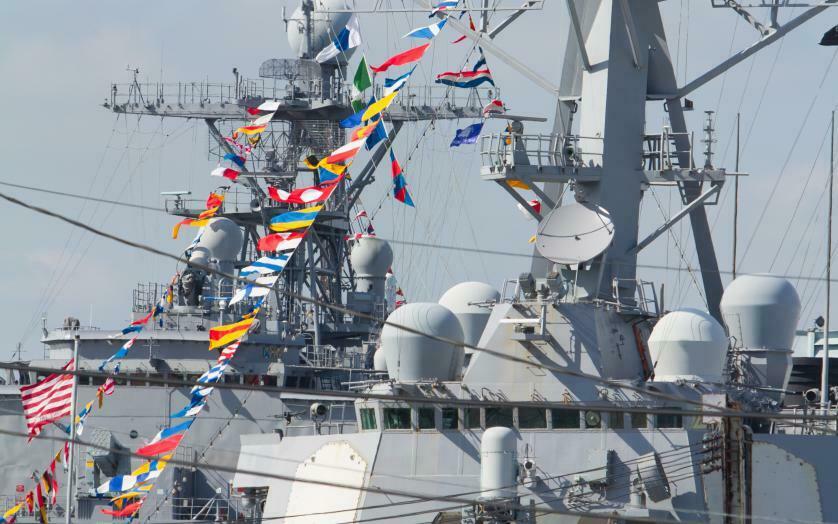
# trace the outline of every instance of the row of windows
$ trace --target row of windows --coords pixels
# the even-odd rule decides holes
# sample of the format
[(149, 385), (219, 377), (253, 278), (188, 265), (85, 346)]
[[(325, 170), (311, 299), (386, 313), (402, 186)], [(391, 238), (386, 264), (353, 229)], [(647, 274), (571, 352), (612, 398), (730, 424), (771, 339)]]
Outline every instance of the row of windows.
[[(602, 411), (570, 409), (547, 409), (531, 407), (512, 408), (504, 407), (431, 408), (385, 407), (381, 410), (382, 430), (443, 430), (476, 429), (499, 426), (522, 429), (596, 429), (606, 427), (610, 429), (638, 429), (647, 428), (651, 425), (656, 428), (683, 428), (683, 419), (681, 415), (664, 415), (648, 416), (642, 413), (626, 413), (618, 411)], [(362, 430), (377, 430), (376, 408), (360, 408), (360, 422)]]
[[(114, 380), (117, 385), (140, 386), (153, 386), (170, 387), (159, 381), (166, 379), (196, 382), (201, 375), (199, 374), (188, 374), (172, 373), (165, 375), (150, 373), (136, 373), (130, 375), (127, 379), (121, 377)], [(277, 385), (277, 377), (273, 375), (255, 375), (225, 374), (223, 378), (225, 383), (236, 384), (245, 384), (275, 386)], [(79, 377), (79, 384), (97, 386), (104, 384), (106, 378), (102, 377)], [(152, 381), (145, 380), (148, 378), (154, 379)]]

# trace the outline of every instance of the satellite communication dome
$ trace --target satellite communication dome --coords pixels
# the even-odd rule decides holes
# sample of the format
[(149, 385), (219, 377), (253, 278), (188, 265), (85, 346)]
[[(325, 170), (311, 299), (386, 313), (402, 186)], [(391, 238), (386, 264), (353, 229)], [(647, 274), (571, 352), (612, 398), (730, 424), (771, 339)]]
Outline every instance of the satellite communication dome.
[(722, 315), (731, 335), (741, 347), (754, 349), (758, 348), (791, 350), (801, 307), (799, 297), (793, 285), (787, 280), (781, 277), (765, 274), (739, 276), (725, 289), (721, 302)]
[(480, 459), (481, 473), (480, 478), (481, 500), (491, 500), (511, 498), (517, 496), (517, 477), (518, 473), (517, 454), (517, 439), (513, 430), (506, 427), (492, 427), (486, 429), (482, 435), (480, 449)]
[(360, 277), (385, 277), (393, 261), (393, 253), (392, 249), (387, 241), (374, 237), (361, 237), (355, 241), (349, 258), (356, 275)]
[(189, 259), (216, 259), (221, 262), (235, 261), (242, 248), (243, 236), (242, 231), (236, 223), (226, 218), (213, 218), (205, 227), (198, 243), (193, 250), (193, 254)]
[(722, 382), (728, 344), (728, 339), (722, 326), (707, 312), (694, 309), (683, 309), (670, 312), (662, 317), (654, 327), (648, 341), (652, 360), (655, 364), (655, 380), (660, 381), (691, 380), (703, 382)]
[[(333, 12), (347, 9), (347, 4), (345, 0), (314, 0), (314, 10), (311, 14), (311, 48), (308, 54), (310, 58), (314, 58), (321, 50), (327, 46), (346, 25), (352, 13), (348, 12)], [(287, 26), (287, 38), (292, 51), (299, 57), (303, 57), (307, 47), (306, 34), (306, 18), (301, 5), (295, 9)], [(351, 49), (337, 58), (341, 63), (345, 63), (355, 49)]]
[(792, 368), (792, 348), (801, 308), (799, 297), (793, 285), (784, 278), (766, 274), (739, 276), (725, 290), (720, 304), (723, 318), (736, 347), (740, 349), (743, 365), (748, 367), (756, 383), (777, 390), (765, 394), (780, 402), (788, 385)]
[(375, 371), (379, 371), (386, 372), (387, 370), (386, 358), (383, 350), (380, 348), (375, 351), (373, 358), (373, 366)]
[(379, 350), (384, 353), (388, 373), (391, 379), (402, 381), (415, 381), (427, 379), (454, 380), (461, 372), (464, 360), (464, 354), (462, 346), (442, 341), (395, 327), (391, 323), (407, 327), (420, 332), (462, 343), (463, 333), (459, 322), (450, 310), (436, 303), (411, 303), (398, 308), (389, 315), (381, 333), (381, 346)]
[[(488, 284), (480, 282), (463, 282), (452, 287), (444, 293), (438, 303), (452, 311), (460, 323), (462, 328), (465, 343), (473, 346), (477, 345), (488, 321), (491, 311), (490, 307), (476, 305), (477, 303), (496, 302), (500, 299), (500, 292)], [(465, 347), (465, 353), (470, 354), (472, 350)]]
[(536, 237), (536, 246), (540, 254), (549, 260), (561, 264), (574, 265), (589, 261), (603, 252), (612, 243), (614, 228), (608, 211), (601, 207), (586, 203), (575, 203), (554, 208), (539, 224)]

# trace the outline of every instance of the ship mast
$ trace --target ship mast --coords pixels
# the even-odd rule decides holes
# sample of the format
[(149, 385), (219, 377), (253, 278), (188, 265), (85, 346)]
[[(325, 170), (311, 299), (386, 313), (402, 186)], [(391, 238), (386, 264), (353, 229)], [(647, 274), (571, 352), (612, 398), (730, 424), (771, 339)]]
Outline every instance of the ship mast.
[(831, 115), (830, 148), (830, 159), (828, 193), (828, 208), (826, 254), (826, 308), (824, 325), (821, 384), (821, 407), (828, 410), (829, 394), (829, 368), (830, 364), (829, 357), (830, 313), (831, 269), (833, 192), (834, 164), (835, 126), (835, 111), (833, 110)]

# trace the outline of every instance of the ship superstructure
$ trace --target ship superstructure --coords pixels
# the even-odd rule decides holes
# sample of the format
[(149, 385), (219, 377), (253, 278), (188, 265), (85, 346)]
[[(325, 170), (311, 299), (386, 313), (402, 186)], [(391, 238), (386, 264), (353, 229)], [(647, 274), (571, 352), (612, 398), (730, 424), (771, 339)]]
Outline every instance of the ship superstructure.
[[(557, 97), (554, 131), (548, 135), (525, 132), (529, 119), (513, 116), (505, 133), (483, 137), (481, 177), (495, 182), (539, 221), (532, 266), (497, 288), (470, 281), (450, 288), (436, 303), (409, 303), (387, 316), (375, 363), (389, 378), (358, 385), (355, 404), (358, 433), (282, 438), (272, 435), (244, 435), (234, 486), (244, 491), (264, 522), (540, 522), (685, 521), (718, 522), (830, 521), (838, 515), (828, 489), (834, 479), (834, 430), (823, 422), (833, 416), (825, 404), (806, 414), (782, 409), (792, 367), (791, 350), (801, 307), (796, 290), (785, 278), (768, 275), (744, 275), (723, 288), (705, 211), (729, 177), (743, 175), (714, 166), (712, 114), (704, 125), (704, 149), (699, 152), (684, 119), (690, 93), (826, 9), (831, 2), (815, 5), (781, 24), (780, 3), (726, 4), (760, 33), (758, 42), (683, 86), (677, 82), (658, 1), (567, 1), (571, 26), (560, 86), (555, 86), (495, 46), (486, 27), (477, 31), (448, 15), (448, 24)], [(690, 219), (708, 310), (662, 311), (653, 284), (637, 279), (637, 254), (682, 219)], [(640, 204), (652, 184), (676, 188), (683, 207), (647, 236), (639, 231)], [(664, 105), (669, 123), (664, 129), (649, 130), (645, 115), (651, 106)], [(748, 9), (771, 7), (771, 27), (758, 23)], [(540, 199), (540, 213), (516, 188), (526, 184)]]

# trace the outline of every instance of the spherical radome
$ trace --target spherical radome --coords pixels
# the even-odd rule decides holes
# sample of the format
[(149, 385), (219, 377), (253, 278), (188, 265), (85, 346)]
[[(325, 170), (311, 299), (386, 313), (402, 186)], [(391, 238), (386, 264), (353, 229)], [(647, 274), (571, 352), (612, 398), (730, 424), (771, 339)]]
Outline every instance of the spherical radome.
[[(443, 341), (423, 335), (427, 334), (460, 343), (463, 339), (463, 333), (458, 320), (450, 310), (436, 303), (411, 303), (398, 308), (390, 314), (382, 331), (380, 351), (384, 352), (388, 373), (391, 379), (403, 381), (415, 381), (427, 379), (453, 380), (461, 373), (465, 354), (461, 345)], [(390, 323), (405, 327), (423, 334), (418, 334), (395, 327)]]
[(231, 220), (226, 218), (214, 218), (205, 226), (200, 239), (194, 250), (197, 252), (205, 251), (208, 257), (222, 261), (228, 261), (235, 260), (238, 256), (241, 250), (243, 239), (243, 235), (239, 226)]
[(366, 277), (384, 277), (391, 266), (393, 261), (393, 253), (392, 249), (387, 241), (374, 237), (362, 237), (355, 241), (350, 254), (350, 262), (357, 276)]
[(695, 309), (683, 309), (670, 312), (662, 317), (654, 327), (648, 341), (652, 360), (655, 366), (655, 381), (693, 380), (704, 382), (722, 382), (728, 344), (728, 339), (722, 326), (707, 312)]
[[(474, 346), (478, 343), (488, 321), (492, 309), (486, 306), (485, 303), (496, 302), (500, 299), (500, 292), (490, 285), (480, 282), (463, 282), (452, 287), (445, 292), (439, 300), (440, 304), (453, 312), (459, 321), (463, 330), (464, 342), (469, 345)], [(465, 352), (470, 353), (470, 349), (466, 347)], [(485, 305), (476, 305), (483, 302)]]
[(751, 349), (791, 349), (794, 339), (801, 308), (799, 297), (793, 285), (784, 278), (767, 274), (742, 275), (728, 285), (724, 292), (721, 302), (722, 314), (731, 336), (735, 338), (738, 346)]

